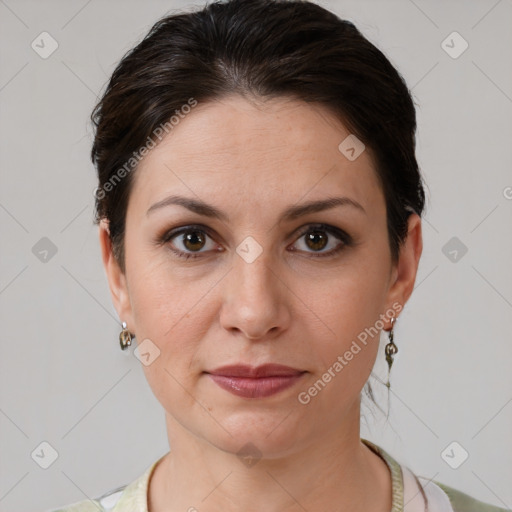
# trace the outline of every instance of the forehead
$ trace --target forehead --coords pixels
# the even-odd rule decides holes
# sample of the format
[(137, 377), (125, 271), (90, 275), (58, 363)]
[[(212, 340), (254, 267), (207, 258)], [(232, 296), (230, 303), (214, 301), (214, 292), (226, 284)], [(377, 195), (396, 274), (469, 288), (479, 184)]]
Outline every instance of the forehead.
[(257, 205), (263, 200), (269, 205), (276, 205), (280, 202), (297, 202), (303, 197), (308, 200), (322, 198), (335, 192), (351, 197), (367, 207), (378, 206), (380, 191), (370, 151), (365, 149), (355, 160), (348, 159), (340, 149), (340, 144), (350, 135), (350, 131), (327, 109), (317, 104), (310, 104), (293, 99), (279, 98), (256, 104), (238, 96), (231, 96), (223, 99), (199, 104), (181, 118), (166, 137), (142, 159), (135, 174), (132, 194), (137, 205), (146, 209), (167, 194), (179, 192), (191, 196), (196, 195), (220, 205), (240, 201)]

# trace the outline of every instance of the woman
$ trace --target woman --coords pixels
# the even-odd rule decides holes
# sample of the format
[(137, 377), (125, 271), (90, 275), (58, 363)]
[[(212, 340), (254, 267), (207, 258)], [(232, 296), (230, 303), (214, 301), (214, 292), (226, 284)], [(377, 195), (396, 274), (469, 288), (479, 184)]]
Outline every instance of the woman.
[(123, 350), (137, 339), (137, 353), (154, 394), (165, 409), (170, 450), (135, 481), (100, 497), (60, 509), (68, 511), (111, 510), (118, 512), (351, 510), (368, 512), (409, 511), (503, 511), (445, 485), (415, 475), (380, 447), (360, 437), (360, 403), (362, 387), (373, 397), (367, 380), (378, 355), (381, 330), (390, 332), (384, 355), (391, 370), (394, 355), (393, 326), (412, 292), (422, 248), (421, 217), (424, 207), (424, 190), (415, 155), (416, 112), (406, 85), (386, 57), (350, 24), (312, 2), (280, 0), (235, 0), (213, 3), (198, 12), (168, 16), (156, 23), (145, 39), (122, 59), (92, 117), (97, 129), (91, 155), (100, 176), (95, 198), (102, 258), (116, 310), (122, 322), (120, 341)]

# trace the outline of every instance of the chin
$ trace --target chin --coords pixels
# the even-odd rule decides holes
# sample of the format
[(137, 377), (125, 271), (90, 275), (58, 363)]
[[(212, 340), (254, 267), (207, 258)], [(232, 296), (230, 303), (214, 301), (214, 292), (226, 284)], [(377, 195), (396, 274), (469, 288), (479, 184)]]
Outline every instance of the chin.
[(223, 451), (235, 454), (254, 451), (254, 456), (276, 459), (286, 455), (297, 448), (298, 444), (303, 442), (304, 434), (304, 425), (299, 430), (296, 419), (288, 412), (277, 411), (273, 413), (268, 411), (256, 412), (248, 411), (244, 412), (237, 412), (228, 417), (219, 417), (218, 421), (224, 428), (215, 429), (215, 438), (209, 441)]

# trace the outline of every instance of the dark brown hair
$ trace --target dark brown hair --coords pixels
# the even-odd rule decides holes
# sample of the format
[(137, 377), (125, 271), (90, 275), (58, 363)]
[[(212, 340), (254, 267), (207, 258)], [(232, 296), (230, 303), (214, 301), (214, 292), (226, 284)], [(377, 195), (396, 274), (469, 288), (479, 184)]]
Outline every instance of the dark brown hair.
[[(388, 234), (392, 261), (397, 263), (400, 248), (407, 236), (407, 220), (412, 211), (421, 216), (425, 200), (423, 185), (415, 155), (416, 114), (412, 99), (404, 80), (383, 53), (365, 38), (351, 22), (343, 20), (317, 4), (300, 0), (229, 0), (214, 2), (195, 12), (167, 15), (154, 24), (145, 38), (124, 56), (115, 69), (104, 93), (91, 115), (96, 133), (91, 153), (98, 175), (95, 223), (107, 218), (113, 251), (121, 269), (125, 272), (124, 238), (126, 211), (130, 192), (141, 148), (154, 146), (156, 133), (192, 101), (204, 103), (236, 93), (250, 100), (281, 98), (296, 99), (325, 106), (370, 150), (386, 202)], [(371, 386), (368, 381), (365, 391), (375, 403)]]
[(421, 216), (426, 200), (415, 154), (416, 115), (414, 105), (404, 80), (387, 58), (348, 21), (311, 2), (299, 0), (228, 0), (214, 2), (195, 12), (168, 15), (155, 23), (145, 38), (125, 55), (115, 69), (104, 93), (90, 116), (96, 132), (90, 157), (97, 169), (99, 185), (96, 191), (95, 224), (103, 218), (108, 220), (113, 251), (121, 268), (125, 272), (124, 236), (127, 205), (137, 160), (133, 155), (150, 140), (154, 140), (154, 132), (191, 101), (205, 102), (233, 94), (260, 99), (284, 97), (322, 104), (331, 110), (371, 151), (386, 202), (388, 231), (392, 261), (397, 263), (400, 247), (407, 235), (407, 220), (412, 211)]

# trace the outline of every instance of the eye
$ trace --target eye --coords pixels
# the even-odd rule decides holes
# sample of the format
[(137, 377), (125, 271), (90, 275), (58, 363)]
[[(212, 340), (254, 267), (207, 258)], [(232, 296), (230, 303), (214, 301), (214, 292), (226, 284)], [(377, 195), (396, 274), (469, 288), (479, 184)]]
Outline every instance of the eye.
[[(330, 225), (322, 224), (308, 225), (305, 230), (302, 230), (299, 236), (299, 240), (304, 240), (303, 247), (305, 247), (305, 252), (309, 252), (308, 249), (313, 249), (312, 257), (329, 257), (333, 256), (348, 246), (352, 245), (352, 238), (342, 230)], [(321, 252), (318, 252), (328, 246), (331, 241), (332, 236), (329, 236), (329, 234), (342, 241), (329, 250)]]
[[(214, 250), (214, 246), (207, 247), (206, 242), (207, 238), (211, 238), (208, 234), (206, 228), (201, 226), (186, 226), (186, 227), (173, 230), (164, 234), (160, 241), (162, 243), (169, 243), (170, 248), (178, 257), (186, 259), (200, 257), (201, 252), (205, 252), (208, 250)], [(170, 243), (170, 242), (177, 237), (177, 248), (175, 244), (176, 242)], [(205, 247), (206, 247), (206, 251), (198, 252)]]
[[(333, 226), (323, 224), (307, 225), (300, 233), (298, 240), (303, 240), (302, 247), (298, 251), (309, 253), (314, 257), (330, 257), (335, 255), (345, 248), (353, 244), (352, 237), (342, 230)], [(171, 251), (177, 256), (184, 259), (197, 258), (201, 256), (201, 254), (209, 251), (216, 250), (216, 246), (208, 232), (208, 228), (200, 225), (191, 225), (166, 232), (159, 240), (159, 243), (169, 245)], [(335, 245), (331, 242), (333, 238), (341, 241)], [(328, 245), (333, 245), (332, 249), (323, 251)], [(211, 241), (208, 247), (208, 238)], [(297, 249), (292, 249), (296, 253)]]

